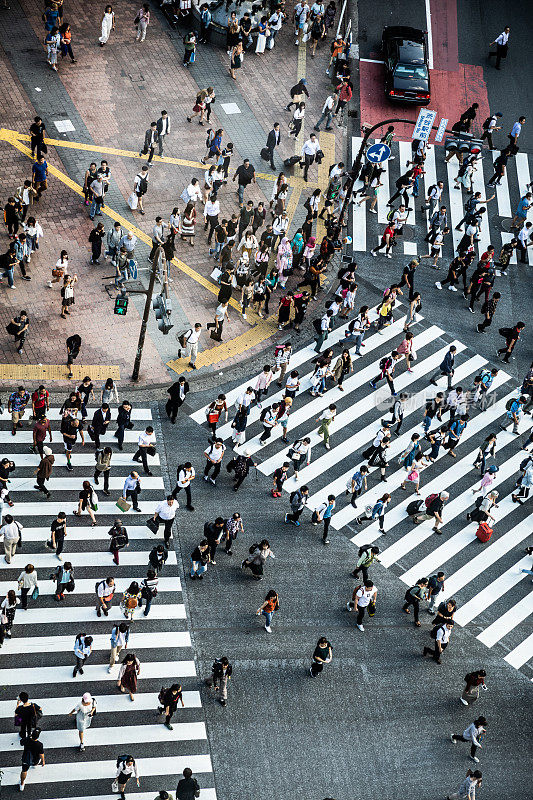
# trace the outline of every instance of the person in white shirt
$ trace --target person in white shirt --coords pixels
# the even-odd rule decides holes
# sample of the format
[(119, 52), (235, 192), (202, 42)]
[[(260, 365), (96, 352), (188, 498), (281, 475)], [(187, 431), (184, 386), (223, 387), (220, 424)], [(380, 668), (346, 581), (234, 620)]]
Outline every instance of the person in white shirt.
[(502, 116), (502, 112), (496, 112), (491, 115), (485, 123), (483, 123), (483, 132), (481, 136), (481, 140), (487, 139), (488, 146), (490, 150), (494, 149), (492, 134), (496, 131), (501, 130), (501, 126), (496, 125), (498, 121)]
[(175, 499), (181, 490), (185, 490), (187, 504), (186, 505), (187, 510), (194, 511), (192, 503), (190, 483), (195, 479), (196, 474), (191, 462), (186, 462), (183, 464), (178, 466), (177, 471), (177, 482), (172, 494)]
[(11, 559), (15, 556), (17, 545), (19, 542), (22, 525), (14, 520), (13, 515), (7, 514), (4, 518), (4, 523), (0, 529), (0, 539), (2, 539), (4, 544), (5, 560), (7, 564), (11, 563)]
[(157, 121), (157, 125), (158, 141), (159, 151), (158, 154), (161, 158), (163, 154), (163, 148), (164, 140), (165, 136), (170, 133), (170, 121), (166, 110), (161, 110), (161, 117)]
[(205, 223), (204, 230), (208, 231), (208, 245), (211, 245), (213, 233), (219, 222), (220, 204), (217, 198), (216, 192), (212, 192), (204, 207), (204, 217)]
[(283, 379), (287, 371), (292, 353), (292, 346), (290, 342), (288, 342), (275, 353), (275, 366), (273, 372), (276, 374), (279, 368), (280, 374), (276, 384), (281, 388)]
[(435, 212), (439, 205), (444, 188), (444, 183), (441, 181), (437, 181), (439, 182), (430, 187), (427, 198), (427, 204), (422, 206), (420, 210), (425, 210), (429, 209), (429, 218), (431, 218)]
[[(220, 472), (222, 460), (226, 449), (222, 439), (216, 438), (213, 444), (208, 447), (204, 452), (206, 459), (206, 465), (204, 469), (204, 480), (212, 483), (212, 485), (216, 485), (216, 479)], [(213, 473), (210, 475), (211, 468), (213, 468)]]
[(377, 590), (372, 581), (366, 580), (363, 585), (355, 588), (352, 596), (352, 600), (347, 605), (348, 611), (357, 611), (356, 626), (362, 632), (364, 632), (363, 619), (367, 610), (371, 604), (375, 607), (377, 595)]
[(140, 787), (139, 776), (136, 763), (132, 756), (127, 756), (125, 759), (120, 761), (116, 773), (116, 781), (121, 798), (124, 798), (125, 787), (129, 779), (134, 775), (136, 779), (137, 786)]
[(317, 152), (320, 148), (319, 142), (314, 132), (304, 144), (301, 151), (301, 157), (304, 162), (304, 172), (303, 177), (304, 181), (308, 182), (308, 172), (309, 168), (315, 161)]
[(289, 132), (288, 136), (297, 139), (302, 127), (304, 117), (305, 117), (305, 102), (300, 102), (295, 108), (291, 122), (289, 124)]
[(289, 456), (292, 462), (294, 470), (294, 475), (295, 479), (298, 479), (298, 474), (301, 464), (305, 461), (306, 466), (309, 466), (311, 459), (311, 449), (312, 451), (311, 440), (308, 436), (302, 439), (295, 441), (289, 451)]
[(265, 412), (262, 412), (262, 417), (261, 422), (263, 426), (263, 432), (260, 437), (260, 443), (263, 444), (270, 438), (273, 429), (275, 428), (279, 421), (278, 414), (281, 414), (281, 403), (274, 403), (271, 407), (267, 408)]
[(442, 654), (448, 645), (451, 632), (454, 625), (453, 620), (450, 620), (444, 624), (441, 624), (437, 629), (435, 633), (435, 646), (433, 651), (430, 647), (425, 646), (423, 652), (423, 656), (431, 655), (436, 662), (436, 663), (441, 664), (441, 658)]
[(276, 216), (273, 220), (272, 225), (274, 236), (272, 242), (272, 250), (274, 251), (277, 245), (278, 241), (286, 236), (289, 226), (289, 221), (287, 213), (284, 210), (282, 213)]
[(190, 202), (196, 202), (202, 200), (202, 192), (201, 187), (197, 178), (193, 178), (191, 182), (187, 187), (185, 191), (187, 194)]
[(121, 239), (119, 243), (119, 248), (125, 248), (130, 258), (134, 258), (135, 252), (135, 247), (137, 239), (131, 231), (128, 231)]
[(167, 495), (166, 501), (161, 501), (156, 507), (154, 512), (153, 519), (158, 525), (162, 523), (164, 524), (164, 542), (166, 547), (168, 547), (172, 533), (172, 526), (179, 506), (178, 502), (175, 498), (174, 493)]
[(133, 458), (133, 461), (142, 462), (144, 471), (148, 476), (152, 476), (152, 474), (148, 467), (147, 458), (148, 455), (155, 455), (155, 447), (156, 439), (153, 428), (154, 427), (148, 426), (143, 434), (142, 432), (138, 438), (138, 449)]
[(222, 332), (225, 319), (229, 319), (229, 316), (228, 301), (222, 302), (217, 306), (213, 323), (208, 323), (207, 327), (213, 329), (210, 335), (211, 338), (219, 342), (221, 341)]
[[(194, 329), (190, 329), (183, 334), (182, 341), (189, 351), (189, 364), (193, 369), (197, 369), (195, 363), (196, 361), (198, 350), (198, 345), (201, 335), (202, 327), (201, 323), (195, 323)], [(181, 349), (178, 356), (179, 359), (181, 356)]]
[(255, 395), (258, 408), (262, 408), (261, 399), (262, 395), (266, 396), (268, 392), (268, 388), (274, 376), (270, 365), (266, 364), (258, 378), (255, 387)]
[(392, 226), (395, 232), (395, 235), (403, 235), (403, 226), (407, 221), (408, 217), (408, 213), (406, 209), (405, 205), (401, 204), (398, 209), (394, 213), (392, 219)]
[(299, 2), (296, 6), (294, 10), (295, 38), (295, 44), (299, 46), (299, 34), (304, 35), (304, 28), (310, 12), (309, 4), (304, 0), (303, 2)]
[(298, 390), (300, 386), (299, 374), (297, 370), (293, 370), (290, 374), (286, 379), (284, 396), (289, 398), (294, 399)]
[(335, 404), (331, 404), (328, 408), (324, 410), (320, 416), (316, 421), (320, 421), (320, 425), (316, 433), (323, 436), (325, 448), (329, 450), (330, 446), (329, 442), (330, 434), (329, 429), (331, 424), (337, 413), (337, 408)]
[[(508, 50), (508, 42), (510, 33), (510, 29), (507, 25), (504, 30), (494, 41), (490, 43), (489, 47), (496, 44), (496, 60), (495, 69), (500, 70), (501, 60), (506, 58)], [(489, 53), (489, 57), (494, 54)]]
[(279, 9), (274, 11), (268, 20), (268, 25), (270, 33), (268, 37), (266, 45), (269, 49), (273, 49), (275, 42), (275, 37), (279, 30), (281, 30), (285, 16), (285, 14)]
[(482, 773), (478, 770), (473, 771), (467, 770), (466, 779), (462, 782), (457, 792), (447, 795), (446, 800), (476, 800), (476, 787), (480, 789), (482, 782)]
[[(327, 98), (322, 108), (321, 115), (314, 127), (314, 130), (319, 132), (321, 123), (326, 121), (326, 131), (331, 130), (331, 125), (334, 115), (334, 111), (338, 98), (337, 94), (330, 94)], [(330, 181), (332, 176), (330, 172)]]
[(486, 732), (486, 728), (487, 722), (485, 716), (480, 716), (463, 731), (463, 734), (451, 734), (451, 740), (455, 745), (457, 741), (470, 742), (471, 746), (470, 756), (473, 761), (479, 762), (479, 759), (476, 755), (476, 749), (482, 747), (481, 738)]

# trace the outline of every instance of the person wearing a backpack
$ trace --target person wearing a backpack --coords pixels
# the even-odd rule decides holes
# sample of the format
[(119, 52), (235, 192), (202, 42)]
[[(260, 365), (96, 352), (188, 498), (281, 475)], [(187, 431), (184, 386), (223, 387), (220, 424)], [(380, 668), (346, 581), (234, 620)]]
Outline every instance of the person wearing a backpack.
[(482, 669), (467, 674), (464, 679), (465, 683), (465, 687), (460, 698), (462, 704), (468, 706), (476, 701), (479, 697), (480, 688), (486, 691), (487, 687), (485, 683), (486, 671)]
[(367, 465), (363, 465), (355, 471), (347, 485), (346, 494), (351, 494), (351, 498), (350, 503), (354, 509), (357, 507), (355, 500), (362, 492), (367, 490), (367, 478), (369, 471)]
[(501, 423), (499, 425), (501, 430), (506, 431), (510, 421), (513, 425), (512, 432), (515, 436), (520, 434), (518, 429), (519, 423), (522, 417), (522, 408), (527, 402), (527, 397), (522, 395), (518, 398), (512, 398), (506, 402), (506, 412)]
[(462, 230), (463, 223), (467, 222), (470, 215), (476, 214), (478, 206), (482, 204), (486, 204), (494, 199), (496, 195), (494, 194), (490, 197), (483, 199), (481, 196), (481, 192), (478, 191), (466, 201), (464, 208), (465, 214), (461, 221), (456, 226), (456, 230)]
[(92, 652), (93, 638), (84, 633), (80, 633), (76, 636), (73, 650), (76, 659), (76, 663), (73, 672), (74, 679), (79, 671), (82, 675), (84, 672), (84, 666), (86, 661)]
[(17, 704), (15, 710), (15, 726), (20, 726), (19, 737), (23, 739), (30, 736), (32, 731), (37, 727), (37, 724), (42, 716), (42, 708), (34, 702), (30, 702), (28, 693), (22, 690), (17, 699)]
[(273, 429), (275, 428), (279, 421), (279, 415), (281, 411), (281, 403), (275, 403), (271, 406), (267, 407), (261, 411), (260, 420), (263, 426), (263, 432), (259, 440), (262, 445), (270, 438)]
[(530, 491), (533, 486), (533, 462), (529, 459), (525, 459), (525, 461), (521, 463), (520, 468), (522, 471), (522, 476), (518, 479), (516, 488), (519, 490), (512, 493), (511, 498), (514, 503), (523, 504), (523, 501), (529, 497)]
[(44, 745), (38, 740), (42, 730), (36, 728), (26, 737), (21, 740), (21, 746), (23, 747), (21, 773), (19, 787), (20, 791), (24, 791), (27, 774), (31, 766), (45, 766)]
[(113, 598), (115, 592), (114, 577), (107, 577), (106, 579), (96, 582), (95, 591), (97, 599), (96, 612), (99, 618), (103, 612), (106, 617), (109, 615), (109, 608), (111, 607)]
[(438, 181), (437, 183), (430, 186), (427, 191), (427, 203), (421, 206), (421, 211), (429, 210), (429, 219), (431, 220), (436, 212), (441, 199), (444, 188), (444, 184), (443, 181)]
[(121, 651), (127, 648), (129, 640), (130, 630), (129, 625), (125, 622), (121, 622), (113, 626), (110, 639), (110, 657), (109, 661), (108, 672), (111, 673)]
[(445, 502), (449, 500), (449, 493), (444, 491), (437, 494), (433, 493), (427, 496), (424, 502), (425, 510), (413, 516), (413, 524), (419, 524), (425, 520), (434, 519), (435, 523), (432, 530), (436, 533), (441, 534), (440, 526), (444, 523), (442, 515)]
[(447, 647), (454, 624), (453, 620), (449, 620), (443, 624), (436, 624), (429, 634), (434, 641), (434, 650), (424, 645), (423, 654), (423, 658), (427, 655), (431, 655), (437, 664), (441, 664), (442, 654)]
[(200, 542), (195, 548), (191, 554), (190, 558), (191, 562), (190, 573), (189, 573), (191, 580), (202, 580), (204, 574), (207, 570), (207, 566), (211, 559), (209, 549), (209, 544), (208, 540), (204, 538)]
[(520, 321), (512, 328), (499, 328), (499, 334), (505, 338), (506, 342), (505, 347), (496, 350), (498, 355), (503, 355), (502, 363), (509, 363), (510, 358), (522, 332), (525, 330), (525, 322)]
[(487, 722), (485, 716), (480, 716), (463, 731), (463, 734), (451, 734), (451, 740), (454, 745), (458, 741), (471, 742), (470, 757), (474, 762), (478, 763), (479, 759), (476, 755), (477, 749), (482, 747), (482, 741), (486, 732)]
[(144, 165), (141, 169), (141, 172), (136, 175), (134, 181), (134, 186), (133, 191), (137, 199), (137, 206), (141, 215), (145, 214), (143, 207), (143, 197), (146, 193), (148, 188), (148, 182), (149, 178), (148, 173), (148, 166)]
[(291, 512), (286, 514), (284, 519), (285, 523), (291, 523), (296, 526), (300, 526), (299, 518), (308, 502), (309, 496), (309, 489), (305, 484), (294, 491), (290, 495), (289, 500), (291, 508)]
[(502, 113), (496, 112), (488, 117), (483, 123), (483, 132), (481, 136), (481, 140), (487, 140), (488, 146), (490, 150), (496, 149), (494, 147), (492, 136), (495, 131), (501, 130), (501, 126), (497, 126), (498, 119), (502, 117)]
[(333, 316), (333, 312), (329, 310), (318, 320), (314, 320), (313, 324), (317, 333), (315, 340), (316, 344), (314, 349), (316, 353), (320, 351), (324, 343), (327, 339), (331, 330), (331, 320)]
[(379, 374), (370, 381), (369, 384), (372, 389), (376, 389), (378, 383), (382, 380), (386, 380), (393, 397), (396, 397), (396, 393), (394, 387), (393, 378), (396, 362), (402, 359), (403, 356), (394, 349), (391, 354), (380, 359), (379, 364)]
[(181, 490), (185, 490), (186, 500), (186, 509), (190, 511), (194, 511), (194, 507), (192, 504), (191, 489), (190, 484), (195, 479), (196, 474), (191, 462), (186, 462), (177, 467), (177, 480), (176, 485), (172, 493), (172, 497), (176, 500), (178, 494)]
[[(213, 486), (216, 485), (216, 480), (220, 472), (223, 457), (226, 449), (222, 439), (216, 437), (214, 441), (204, 452), (206, 459), (206, 464), (203, 476), (205, 482), (209, 481)], [(210, 476), (210, 472), (213, 467), (213, 473)]]
[(358, 558), (355, 569), (351, 573), (352, 576), (357, 579), (360, 572), (362, 573), (363, 583), (369, 580), (368, 568), (375, 561), (379, 563), (377, 556), (380, 552), (379, 546), (364, 545), (358, 549)]
[(163, 686), (158, 696), (158, 700), (160, 704), (158, 711), (165, 714), (165, 720), (164, 724), (169, 730), (173, 730), (173, 726), (171, 724), (171, 720), (174, 713), (176, 713), (180, 701), (183, 709), (184, 705), (181, 683), (174, 683), (168, 689)]
[(121, 800), (125, 800), (125, 788), (127, 783), (132, 776), (135, 776), (137, 787), (140, 786), (138, 769), (134, 758), (130, 755), (126, 755), (117, 757), (116, 768), (116, 777), (114, 783), (117, 788), (114, 790), (119, 792)]
[(364, 514), (357, 516), (354, 521), (356, 525), (360, 525), (365, 521), (373, 521), (377, 519), (379, 524), (379, 531), (381, 534), (385, 534), (384, 525), (384, 518), (387, 506), (391, 499), (391, 494), (385, 493), (374, 505), (372, 508), (368, 507)]
[(335, 509), (335, 495), (328, 495), (327, 501), (322, 502), (312, 515), (312, 524), (317, 525), (321, 522), (323, 522), (323, 535), (322, 540), (324, 545), (329, 544), (328, 533), (334, 509)]
[(444, 592), (445, 580), (445, 573), (441, 571), (436, 574), (431, 576), (428, 580), (427, 589), (427, 595), (428, 605), (427, 611), (430, 615), (436, 613), (440, 595)]
[(427, 598), (428, 578), (420, 578), (416, 583), (416, 584), (408, 589), (405, 594), (405, 602), (402, 608), (405, 614), (410, 614), (409, 606), (413, 605), (414, 615), (414, 623), (416, 627), (420, 627), (421, 624), (419, 620), (420, 602)]

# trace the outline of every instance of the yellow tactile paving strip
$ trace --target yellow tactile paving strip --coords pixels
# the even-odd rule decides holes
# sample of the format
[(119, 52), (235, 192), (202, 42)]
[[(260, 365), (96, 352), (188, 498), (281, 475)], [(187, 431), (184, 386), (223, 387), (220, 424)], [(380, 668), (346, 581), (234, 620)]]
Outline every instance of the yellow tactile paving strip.
[[(139, 156), (139, 152), (91, 144), (74, 142), (49, 138), (45, 138), (45, 143), (51, 146), (90, 152), (106, 155), (114, 155), (125, 158), (132, 158), (141, 161), (146, 161), (146, 156)], [(154, 161), (166, 164), (172, 164), (197, 169), (208, 170), (210, 165), (205, 165), (200, 162), (172, 157), (164, 157), (154, 156)], [(1, 128), (0, 131), (0, 139), (8, 141), (18, 140), (21, 141), (30, 141), (30, 136), (13, 130)], [(277, 175), (257, 172), (255, 177), (270, 181), (276, 181)], [(295, 176), (288, 178), (289, 184), (296, 186), (303, 182), (301, 178)]]
[[(26, 381), (47, 380), (64, 380), (68, 379), (69, 368), (65, 365), (23, 364), (0, 364), (0, 380)], [(87, 374), (94, 380), (104, 380), (110, 376), (114, 380), (120, 380), (120, 367), (115, 365), (72, 365), (73, 381), (82, 380)]]

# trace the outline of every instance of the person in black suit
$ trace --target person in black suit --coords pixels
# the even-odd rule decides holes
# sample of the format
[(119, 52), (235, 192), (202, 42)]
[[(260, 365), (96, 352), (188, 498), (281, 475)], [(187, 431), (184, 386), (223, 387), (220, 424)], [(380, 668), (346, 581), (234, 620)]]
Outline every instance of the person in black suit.
[(266, 148), (268, 149), (270, 158), (270, 165), (271, 169), (275, 170), (276, 168), (274, 162), (274, 151), (275, 147), (279, 145), (280, 141), (280, 126), (278, 122), (275, 122), (273, 128), (269, 133), (267, 139)]
[(117, 429), (114, 434), (118, 441), (118, 449), (122, 451), (124, 438), (125, 429), (131, 430), (134, 427), (131, 421), (131, 415), (132, 405), (128, 400), (124, 400), (118, 410), (117, 423)]
[(186, 395), (189, 391), (189, 384), (182, 375), (168, 390), (169, 398), (166, 404), (166, 414), (174, 425), (179, 408), (183, 403)]
[(156, 122), (152, 122), (149, 129), (145, 133), (143, 148), (139, 154), (141, 156), (148, 153), (148, 157), (147, 164), (151, 165), (154, 155), (155, 144), (159, 142), (159, 137)]
[(156, 125), (157, 129), (159, 153), (158, 151), (159, 158), (163, 156), (163, 147), (165, 136), (169, 134), (171, 128), (170, 121), (167, 110), (161, 111), (161, 117), (157, 121)]
[(106, 433), (108, 424), (111, 420), (111, 412), (107, 403), (103, 403), (101, 408), (97, 409), (93, 416), (91, 427), (94, 439), (96, 449), (100, 449), (100, 436)]

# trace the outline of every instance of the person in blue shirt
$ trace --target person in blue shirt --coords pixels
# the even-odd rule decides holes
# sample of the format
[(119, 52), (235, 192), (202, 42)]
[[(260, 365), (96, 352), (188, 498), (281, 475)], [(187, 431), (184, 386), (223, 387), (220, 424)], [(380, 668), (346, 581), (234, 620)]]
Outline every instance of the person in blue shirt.
[(47, 190), (47, 184), (48, 166), (44, 156), (42, 154), (32, 166), (32, 172), (33, 188), (37, 191), (37, 195), (35, 198), (35, 202), (39, 202), (43, 191)]
[(140, 512), (141, 511), (138, 505), (138, 495), (141, 489), (139, 474), (135, 471), (132, 471), (126, 479), (124, 483), (122, 494), (123, 501), (131, 497), (132, 504), (134, 511)]
[(203, 3), (200, 7), (200, 32), (199, 43), (208, 43), (210, 38), (210, 29), (212, 18), (212, 16), (207, 3)]
[(510, 420), (513, 424), (512, 434), (519, 435), (518, 427), (522, 414), (523, 405), (527, 402), (527, 397), (522, 395), (518, 398), (516, 398), (509, 403), (509, 408), (506, 404), (506, 412), (499, 426), (502, 430), (506, 430)]
[(520, 198), (515, 214), (513, 218), (511, 228), (520, 229), (524, 224), (527, 217), (527, 213), (532, 206), (531, 200), (533, 196), (530, 191)]
[(459, 418), (457, 418), (449, 425), (448, 432), (448, 438), (446, 443), (449, 453), (452, 457), (456, 458), (455, 448), (458, 444), (463, 433), (467, 426), (468, 419), (468, 415), (463, 415)]
[(368, 466), (364, 465), (360, 467), (360, 469), (355, 471), (350, 480), (346, 492), (348, 495), (351, 491), (351, 498), (350, 502), (353, 508), (357, 508), (355, 500), (361, 493), (363, 489), (367, 491), (367, 478), (369, 471)]
[(332, 515), (335, 507), (335, 495), (328, 495), (327, 502), (323, 502), (316, 510), (312, 521), (314, 525), (318, 525), (319, 522), (323, 521), (323, 536), (322, 540), (325, 545), (329, 544), (328, 533)]

